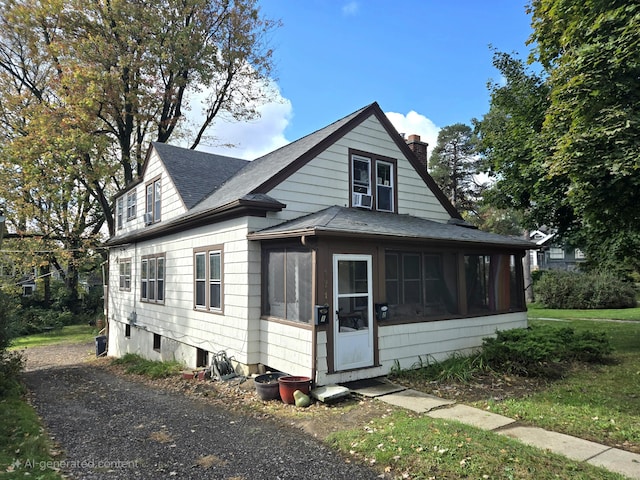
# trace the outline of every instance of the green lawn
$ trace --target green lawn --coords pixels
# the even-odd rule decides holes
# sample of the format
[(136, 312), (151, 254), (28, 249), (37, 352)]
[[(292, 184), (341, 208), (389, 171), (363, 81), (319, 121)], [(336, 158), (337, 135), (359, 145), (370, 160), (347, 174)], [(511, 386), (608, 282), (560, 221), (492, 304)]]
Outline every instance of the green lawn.
[[(605, 331), (615, 349), (612, 362), (604, 365), (577, 368), (567, 377), (552, 383), (549, 388), (524, 398), (477, 402), (474, 406), (517, 419), (524, 423), (627, 449), (640, 448), (640, 309), (587, 311), (560, 311), (535, 308), (530, 309), (531, 324), (559, 324), (553, 320), (535, 320), (539, 318), (555, 318), (579, 331), (586, 330)], [(400, 412), (370, 423), (366, 428), (335, 433), (331, 438), (333, 445), (344, 453), (392, 474), (396, 478), (445, 478), (552, 479), (561, 478), (584, 479), (623, 479), (619, 475), (527, 446), (517, 441), (454, 422), (450, 422)], [(617, 322), (598, 320), (578, 320), (585, 317), (604, 319), (631, 320), (635, 322)]]
[(51, 331), (17, 338), (13, 340), (12, 345), (10, 349), (19, 349), (29, 347), (49, 345), (62, 344), (85, 343), (94, 341), (98, 332), (97, 328), (84, 324), (80, 325), (73, 325), (65, 326), (60, 329)]
[(600, 319), (627, 320), (640, 322), (640, 308), (618, 309), (603, 309), (581, 310), (572, 310), (550, 309), (542, 308), (535, 304), (530, 304), (528, 307), (528, 315), (529, 319)]
[[(561, 380), (554, 382), (549, 388), (524, 398), (477, 402), (475, 406), (517, 419), (528, 424), (598, 442), (621, 446), (631, 444), (640, 448), (640, 323), (631, 323), (579, 320), (564, 320), (577, 331), (582, 330), (605, 331), (615, 349), (612, 363), (576, 369), (573, 373)], [(533, 320), (531, 324), (545, 324), (553, 321)]]
[(593, 466), (558, 455), (542, 451), (513, 439), (456, 422), (450, 422), (401, 411), (371, 422), (364, 428), (338, 432), (329, 437), (330, 443), (344, 454), (372, 466), (397, 478), (426, 479), (518, 479), (525, 480), (590, 479), (620, 480), (624, 477)]

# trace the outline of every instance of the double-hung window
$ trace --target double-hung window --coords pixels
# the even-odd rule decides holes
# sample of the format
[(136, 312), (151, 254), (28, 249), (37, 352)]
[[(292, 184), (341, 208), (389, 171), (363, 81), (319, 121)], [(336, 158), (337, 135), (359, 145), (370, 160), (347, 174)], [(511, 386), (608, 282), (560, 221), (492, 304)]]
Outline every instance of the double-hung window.
[(350, 181), (351, 207), (363, 208), (386, 212), (396, 212), (396, 160), (362, 152), (350, 151)]
[(134, 219), (136, 215), (136, 203), (137, 205), (136, 191), (134, 190), (127, 194), (127, 200), (126, 217), (127, 221)]
[(131, 287), (131, 258), (125, 259), (119, 259), (119, 290), (130, 291)]
[(117, 201), (116, 206), (116, 227), (118, 230), (122, 229), (123, 225), (123, 219), (124, 201), (124, 197), (120, 197)]
[(222, 266), (222, 247), (209, 247), (201, 250), (194, 251), (194, 308), (201, 310), (205, 310), (218, 313), (222, 312), (223, 299)]
[(164, 303), (165, 295), (165, 259), (164, 255), (143, 256), (141, 263), (141, 299), (144, 302), (159, 303)]
[(145, 223), (154, 223), (161, 220), (161, 181), (159, 178), (146, 185), (146, 192), (145, 201), (146, 199), (145, 212)]

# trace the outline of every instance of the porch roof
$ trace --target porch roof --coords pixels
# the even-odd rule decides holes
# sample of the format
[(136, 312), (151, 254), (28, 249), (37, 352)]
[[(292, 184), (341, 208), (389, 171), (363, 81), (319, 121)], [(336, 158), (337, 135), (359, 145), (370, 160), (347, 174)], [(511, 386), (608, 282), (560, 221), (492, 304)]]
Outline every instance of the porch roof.
[(398, 240), (429, 241), (440, 243), (460, 243), (468, 245), (501, 247), (518, 250), (525, 250), (538, 248), (534, 243), (520, 239), (504, 236), (450, 223), (441, 223), (405, 214), (386, 213), (338, 206), (333, 206), (318, 212), (248, 234), (249, 240), (265, 240), (291, 237), (328, 236), (336, 236), (379, 239), (386, 238)]

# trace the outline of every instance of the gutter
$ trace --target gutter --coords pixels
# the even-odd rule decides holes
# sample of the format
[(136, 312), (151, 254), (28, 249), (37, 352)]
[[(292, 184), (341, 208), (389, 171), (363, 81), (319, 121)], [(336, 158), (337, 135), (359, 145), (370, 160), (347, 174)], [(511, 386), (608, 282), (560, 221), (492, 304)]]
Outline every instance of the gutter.
[(216, 208), (195, 213), (187, 214), (165, 223), (161, 221), (156, 225), (151, 227), (145, 227), (120, 237), (115, 237), (108, 240), (104, 245), (108, 247), (117, 246), (129, 243), (156, 238), (172, 233), (178, 232), (190, 228), (218, 222), (222, 220), (242, 216), (266, 216), (266, 212), (275, 212), (280, 211), (287, 206), (279, 202), (268, 202), (256, 200), (244, 199), (239, 199), (227, 204)]

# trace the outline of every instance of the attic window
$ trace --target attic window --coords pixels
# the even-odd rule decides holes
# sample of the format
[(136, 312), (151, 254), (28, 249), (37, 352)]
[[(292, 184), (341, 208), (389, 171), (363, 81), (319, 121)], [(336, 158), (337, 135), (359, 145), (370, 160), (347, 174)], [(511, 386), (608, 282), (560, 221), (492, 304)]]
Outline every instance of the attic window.
[(161, 220), (161, 182), (159, 177), (146, 185), (146, 193), (145, 198), (146, 202), (145, 207), (145, 224), (149, 224), (157, 222)]
[(351, 151), (350, 156), (351, 161), (350, 168), (350, 182), (351, 206), (386, 212), (396, 212), (396, 170), (397, 164), (396, 160), (366, 153)]

